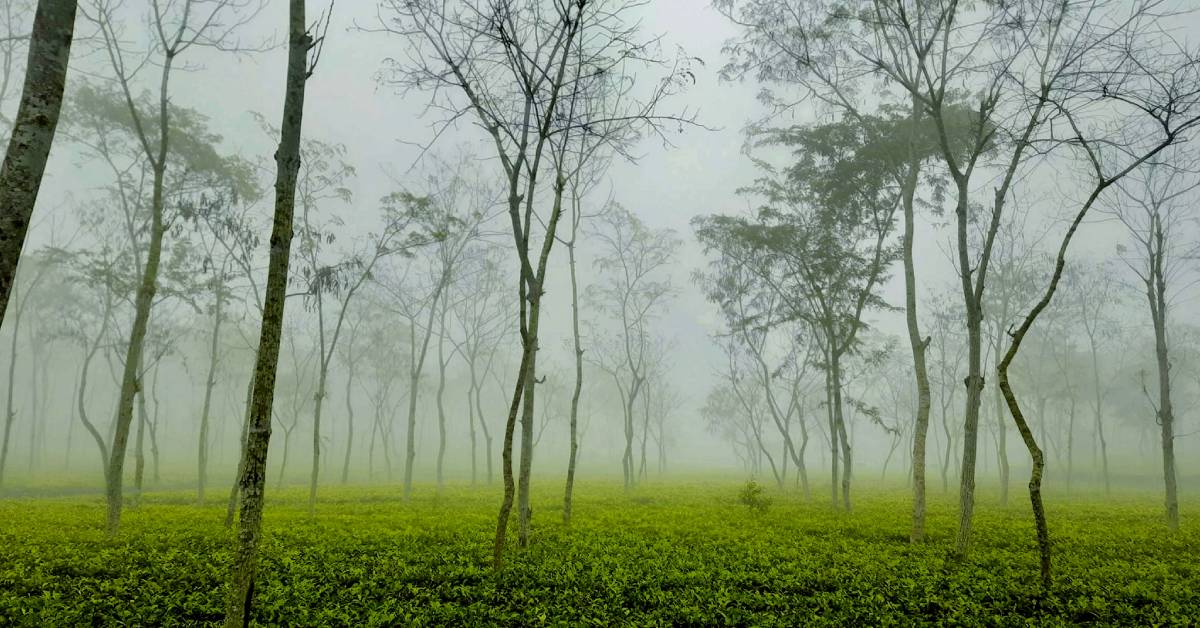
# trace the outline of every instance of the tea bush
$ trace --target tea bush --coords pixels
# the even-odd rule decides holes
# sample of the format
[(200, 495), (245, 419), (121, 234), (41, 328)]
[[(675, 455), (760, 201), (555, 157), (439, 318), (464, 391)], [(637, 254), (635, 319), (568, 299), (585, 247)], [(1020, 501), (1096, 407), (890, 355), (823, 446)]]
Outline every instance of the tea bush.
[[(1194, 625), (1200, 622), (1200, 526), (1185, 515), (1183, 530), (1168, 535), (1153, 496), (1127, 499), (1049, 499), (1057, 578), (1049, 592), (1038, 591), (1035, 547), (1026, 503), (999, 509), (993, 496), (981, 496), (973, 555), (960, 563), (949, 556), (956, 528), (954, 498), (940, 495), (930, 504), (928, 544), (910, 545), (908, 493), (859, 490), (852, 514), (781, 492), (768, 512), (755, 512), (729, 498), (739, 487), (728, 483), (651, 484), (628, 495), (617, 485), (580, 483), (571, 528), (562, 527), (559, 484), (539, 477), (532, 547), (510, 550), (508, 566), (493, 574), (489, 562), (499, 489), (450, 487), (438, 498), (429, 487), (405, 504), (397, 487), (325, 488), (314, 519), (307, 517), (304, 488), (269, 492), (254, 620), (261, 625), (314, 626), (513, 626), (906, 625), (916, 623), (959, 625)], [(0, 625), (59, 626), (114, 625), (215, 625), (221, 618), (234, 534), (222, 527), (223, 505), (193, 506), (190, 493), (148, 493), (139, 509), (127, 511), (120, 536), (109, 540), (101, 530), (105, 507), (100, 496), (0, 500)]]

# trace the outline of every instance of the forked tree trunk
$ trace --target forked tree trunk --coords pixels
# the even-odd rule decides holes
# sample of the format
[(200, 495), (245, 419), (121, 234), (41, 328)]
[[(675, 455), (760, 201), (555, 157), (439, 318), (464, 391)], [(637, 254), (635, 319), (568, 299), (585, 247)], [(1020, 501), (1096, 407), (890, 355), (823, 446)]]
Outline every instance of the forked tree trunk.
[(249, 626), (262, 518), (267, 455), (271, 429), (273, 390), (276, 377), (292, 238), (296, 183), (300, 162), (300, 147), (305, 85), (311, 70), (308, 65), (308, 52), (314, 41), (306, 30), (305, 0), (289, 0), (289, 49), (286, 86), (280, 143), (276, 153), (277, 170), (275, 186), (276, 197), (262, 325), (254, 375), (252, 420), (247, 436), (245, 468), (239, 479), (242, 496), (237, 548), (230, 582), (225, 621), (226, 628)]
[(28, 58), (22, 95), (4, 160), (0, 168), (0, 320), (5, 313), (27, 231), (38, 194), (60, 114), (77, 7), (77, 0), (39, 0), (31, 30)]

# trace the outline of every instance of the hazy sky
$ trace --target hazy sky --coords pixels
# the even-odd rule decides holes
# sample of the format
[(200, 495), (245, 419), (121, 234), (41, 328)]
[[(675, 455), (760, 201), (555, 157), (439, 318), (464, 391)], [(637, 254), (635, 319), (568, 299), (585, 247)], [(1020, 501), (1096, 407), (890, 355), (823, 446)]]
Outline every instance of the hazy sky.
[[(691, 235), (689, 220), (700, 214), (743, 210), (748, 202), (734, 193), (755, 175), (742, 151), (744, 125), (765, 113), (755, 97), (758, 85), (721, 83), (716, 74), (724, 62), (721, 46), (736, 30), (703, 0), (655, 0), (642, 9), (645, 35), (664, 33), (663, 48), (669, 52), (679, 47), (706, 64), (696, 67), (696, 84), (674, 102), (695, 112), (706, 129), (691, 128), (671, 137), (673, 148), (650, 139), (636, 151), (643, 157), (635, 164), (616, 162), (597, 201), (610, 194), (653, 227), (675, 229), (685, 242), (673, 274), (679, 292), (661, 326), (675, 341), (673, 379), (688, 396), (688, 407), (678, 420), (699, 437), (703, 425), (695, 413), (723, 360), (709, 336), (717, 327), (716, 314), (691, 283), (690, 272), (704, 265), (704, 258)], [(369, 0), (343, 0), (335, 6), (335, 17), (320, 65), (307, 93), (304, 136), (345, 144), (360, 176), (353, 184), (356, 202), (343, 213), (349, 231), (366, 231), (378, 217), (376, 198), (396, 188), (395, 177), (406, 177), (419, 152), (415, 145), (429, 142), (438, 117), (423, 116), (424, 94), (402, 95), (375, 80), (383, 59), (401, 51), (396, 36), (364, 32), (355, 25), (371, 28), (376, 24), (376, 3)], [(273, 141), (258, 129), (248, 112), (259, 112), (272, 122), (280, 117), (286, 51), (278, 46), (264, 52), (238, 55), (197, 49), (183, 59), (189, 70), (178, 74), (173, 82), (174, 103), (209, 115), (213, 128), (224, 135), (229, 151), (265, 157), (273, 151)], [(1034, 207), (1033, 231), (1055, 226), (1074, 191), (1052, 165), (1042, 164), (1028, 172), (1021, 200)], [(949, 261), (946, 230), (935, 228), (927, 216), (919, 234), (918, 268), (923, 295), (949, 287), (955, 271)], [(69, 142), (58, 142), (39, 214), (55, 208), (69, 212), (66, 194), (85, 195)], [(550, 360), (565, 364), (570, 354), (560, 350), (568, 331), (565, 254), (552, 269), (546, 345), (557, 351)], [(281, 41), (287, 3), (270, 1), (241, 37), (248, 45), (269, 38)], [(472, 125), (465, 123), (440, 139), (433, 150), (448, 155), (464, 145), (487, 157), (491, 149)], [(1118, 230), (1101, 225), (1087, 228), (1078, 252), (1110, 253)], [(71, 85), (77, 85), (82, 71), (108, 72), (95, 48), (84, 39), (76, 50)], [(898, 335), (902, 330), (900, 314), (874, 316), (880, 329)], [(1196, 15), (1177, 22), (1185, 37), (1200, 32)], [(898, 278), (894, 277), (885, 294), (893, 304), (902, 303)], [(47, 223), (43, 221), (31, 242), (45, 241)], [(310, 1), (309, 10), (314, 15), (328, 5), (323, 1)], [(92, 27), (81, 18), (79, 27), (84, 34)], [(130, 20), (131, 38), (141, 22)], [(584, 265), (583, 284), (593, 280)], [(494, 161), (484, 165), (500, 171)]]

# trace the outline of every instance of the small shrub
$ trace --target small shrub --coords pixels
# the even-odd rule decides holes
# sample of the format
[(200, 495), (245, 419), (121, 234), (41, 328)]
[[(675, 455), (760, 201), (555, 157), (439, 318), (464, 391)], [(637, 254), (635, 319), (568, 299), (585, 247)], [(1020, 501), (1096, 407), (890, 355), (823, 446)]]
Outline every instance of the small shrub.
[(755, 512), (765, 512), (771, 504), (771, 498), (764, 496), (764, 487), (751, 478), (739, 491), (738, 499), (739, 503), (745, 505)]

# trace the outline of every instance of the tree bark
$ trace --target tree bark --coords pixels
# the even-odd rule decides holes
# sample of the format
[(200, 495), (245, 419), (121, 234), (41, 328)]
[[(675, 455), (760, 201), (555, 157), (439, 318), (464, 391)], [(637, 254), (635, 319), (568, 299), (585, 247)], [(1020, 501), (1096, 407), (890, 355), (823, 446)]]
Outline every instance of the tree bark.
[(0, 320), (6, 311), (20, 256), (40, 187), (60, 114), (77, 7), (77, 0), (39, 0), (32, 27), (26, 72), (22, 96), (3, 163), (0, 167)]
[(277, 170), (275, 186), (276, 199), (262, 324), (254, 374), (252, 421), (248, 431), (245, 466), (239, 480), (242, 495), (237, 547), (228, 596), (225, 623), (226, 628), (249, 626), (261, 529), (267, 453), (271, 431), (273, 392), (276, 377), (292, 238), (296, 183), (300, 162), (300, 143), (306, 80), (311, 72), (308, 62), (308, 52), (314, 43), (306, 29), (305, 0), (289, 0), (289, 48), (286, 85), (280, 143), (276, 153)]

